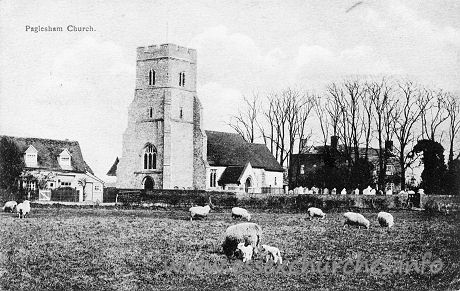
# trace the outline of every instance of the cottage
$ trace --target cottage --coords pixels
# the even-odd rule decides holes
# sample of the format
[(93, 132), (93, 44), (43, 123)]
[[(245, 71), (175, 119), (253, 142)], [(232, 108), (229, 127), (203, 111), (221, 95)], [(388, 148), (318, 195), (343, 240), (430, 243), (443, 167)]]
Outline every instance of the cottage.
[(39, 200), (50, 200), (51, 190), (61, 188), (71, 188), (76, 189), (79, 202), (88, 201), (103, 201), (103, 189), (104, 185), (102, 180), (95, 176), (92, 170), (84, 160), (81, 151), (79, 143), (76, 141), (18, 137), (7, 137), (15, 142), (20, 150), (24, 155), (24, 160), (25, 168), (20, 182), (23, 189), (31, 191), (39, 191)]

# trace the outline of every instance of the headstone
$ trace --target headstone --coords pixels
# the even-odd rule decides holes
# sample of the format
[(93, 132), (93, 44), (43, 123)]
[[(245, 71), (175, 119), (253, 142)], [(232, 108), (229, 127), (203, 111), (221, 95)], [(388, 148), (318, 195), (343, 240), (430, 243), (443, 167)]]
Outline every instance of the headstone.
[(346, 188), (343, 188), (341, 192), (341, 195), (346, 195), (347, 193)]
[(329, 189), (328, 188), (324, 188), (323, 193), (325, 195), (329, 195)]
[(333, 188), (331, 192), (332, 195), (336, 195), (337, 193), (337, 192), (336, 188)]

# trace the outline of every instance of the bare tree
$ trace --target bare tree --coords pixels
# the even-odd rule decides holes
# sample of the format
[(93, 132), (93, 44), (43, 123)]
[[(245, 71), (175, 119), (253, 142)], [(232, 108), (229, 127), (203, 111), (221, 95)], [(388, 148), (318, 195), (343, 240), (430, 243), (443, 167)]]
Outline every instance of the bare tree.
[(393, 112), (393, 117), (396, 122), (395, 130), (395, 134), (398, 141), (399, 161), (401, 170), (400, 175), (401, 188), (405, 188), (405, 173), (406, 171), (414, 161), (414, 156), (408, 152), (408, 145), (414, 142), (417, 137), (414, 133), (415, 125), (419, 120), (429, 101), (422, 93), (420, 89), (411, 81), (407, 81), (405, 82), (399, 82), (398, 86), (399, 92), (399, 100), (397, 108)]
[(244, 108), (239, 110), (238, 114), (232, 117), (230, 122), (228, 125), (231, 127), (241, 136), (248, 142), (253, 143), (256, 137), (256, 131), (258, 128), (258, 117), (260, 109), (260, 99), (258, 93), (253, 92), (252, 96), (249, 98), (243, 95), (244, 103)]
[(447, 94), (446, 99), (446, 109), (448, 113), (449, 123), (448, 131), (449, 145), (449, 164), (450, 166), (454, 159), (454, 140), (460, 129), (460, 102), (459, 97), (452, 94)]
[(422, 135), (423, 138), (435, 141), (436, 135), (437, 130), (441, 124), (449, 118), (449, 114), (446, 108), (446, 93), (441, 90), (436, 91), (429, 89), (423, 89), (421, 95), (422, 93), (423, 98), (420, 98), (420, 106), (424, 107), (425, 103), (427, 103), (421, 115)]
[(367, 90), (373, 107), (375, 111), (373, 118), (375, 125), (375, 129), (377, 133), (379, 152), (379, 156), (378, 165), (379, 169), (378, 182), (379, 189), (384, 189), (386, 174), (386, 162), (387, 162), (384, 143), (390, 133), (392, 120), (390, 113), (394, 107), (391, 97), (392, 88), (388, 81), (384, 78), (378, 82), (376, 81), (367, 83)]

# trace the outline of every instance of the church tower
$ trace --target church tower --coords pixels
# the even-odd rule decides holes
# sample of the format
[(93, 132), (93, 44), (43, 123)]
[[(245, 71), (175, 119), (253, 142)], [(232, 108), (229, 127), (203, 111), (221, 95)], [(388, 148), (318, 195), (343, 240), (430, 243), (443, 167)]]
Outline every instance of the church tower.
[(124, 188), (165, 189), (184, 188), (205, 189), (206, 163), (206, 136), (202, 126), (202, 107), (196, 92), (196, 50), (183, 47), (172, 44), (163, 44), (137, 48), (136, 73), (136, 84), (134, 98), (128, 109), (128, 125), (123, 135), (122, 154), (117, 169), (117, 188)]

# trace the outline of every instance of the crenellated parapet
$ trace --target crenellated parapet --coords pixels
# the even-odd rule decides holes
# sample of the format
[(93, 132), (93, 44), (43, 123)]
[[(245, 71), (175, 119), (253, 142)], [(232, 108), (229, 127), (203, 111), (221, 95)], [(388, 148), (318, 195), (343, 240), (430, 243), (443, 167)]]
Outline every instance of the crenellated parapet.
[(173, 44), (163, 44), (159, 45), (153, 45), (145, 47), (137, 47), (137, 60), (144, 60), (165, 57), (173, 57), (181, 59), (189, 60), (190, 62), (195, 63), (197, 56), (196, 50)]

